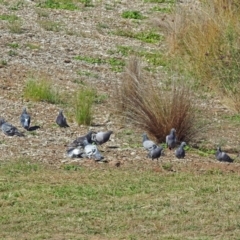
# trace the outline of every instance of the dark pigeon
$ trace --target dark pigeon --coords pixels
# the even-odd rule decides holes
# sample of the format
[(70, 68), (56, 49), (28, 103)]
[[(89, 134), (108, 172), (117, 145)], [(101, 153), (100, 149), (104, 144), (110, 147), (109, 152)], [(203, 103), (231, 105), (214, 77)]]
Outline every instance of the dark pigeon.
[(215, 155), (217, 160), (221, 162), (227, 162), (232, 163), (233, 161), (233, 159), (226, 153), (221, 150), (221, 147), (219, 147), (218, 146), (217, 151)]
[(15, 136), (13, 135), (20, 136), (24, 136), (23, 133), (20, 132), (16, 127), (11, 124), (6, 122), (2, 117), (0, 120), (0, 126), (3, 133), (8, 136)]
[(184, 148), (186, 145), (185, 141), (184, 143), (183, 141), (180, 146), (178, 146), (180, 147), (175, 150), (175, 156), (180, 159), (185, 157), (185, 152)]
[(24, 108), (22, 113), (20, 117), (20, 122), (23, 128), (26, 128), (24, 129), (29, 130), (31, 119), (30, 115), (27, 113), (26, 108)]
[(172, 128), (169, 135), (166, 136), (166, 142), (167, 146), (170, 150), (174, 148), (175, 148), (177, 142), (176, 135), (176, 130), (173, 128)]
[(92, 158), (97, 161), (101, 161), (103, 158), (104, 160), (104, 158), (99, 151), (96, 145), (93, 145), (88, 142), (86, 138), (83, 142), (84, 146), (84, 151), (86, 155), (88, 158)]
[(71, 147), (75, 147), (80, 146), (84, 147), (84, 144), (83, 143), (85, 139), (89, 142), (88, 143), (92, 144), (92, 136), (94, 132), (93, 131), (89, 131), (86, 135), (82, 136), (79, 137), (74, 140), (70, 145)]
[(146, 133), (143, 133), (142, 137), (143, 137), (142, 143), (144, 148), (149, 151), (156, 147), (157, 146), (156, 143), (152, 142), (154, 141), (149, 140), (149, 139)]
[(162, 146), (153, 145), (152, 149), (149, 151), (148, 156), (150, 158), (153, 160), (156, 159), (158, 160), (162, 154), (163, 148)]
[(104, 132), (99, 132), (95, 134), (92, 135), (92, 140), (95, 144), (100, 145), (101, 145), (107, 142), (108, 140), (109, 142), (110, 137), (113, 132), (114, 131), (108, 131)]
[(66, 128), (64, 127), (69, 127), (69, 125), (67, 123), (66, 119), (63, 114), (63, 110), (60, 110), (58, 115), (56, 119), (56, 124), (57, 122), (58, 126), (62, 127)]

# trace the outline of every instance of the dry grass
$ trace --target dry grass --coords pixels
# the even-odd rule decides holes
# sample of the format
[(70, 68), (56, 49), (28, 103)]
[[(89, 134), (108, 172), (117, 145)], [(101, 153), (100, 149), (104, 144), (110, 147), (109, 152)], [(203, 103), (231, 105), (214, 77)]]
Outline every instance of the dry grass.
[[(238, 102), (238, 97), (236, 101), (236, 95), (239, 95), (240, 89), (238, 84), (239, 80), (240, 50), (239, 46), (240, 42), (240, 5), (238, 1), (214, 0), (216, 1), (205, 1), (197, 4), (196, 2), (190, 3), (186, 6), (176, 8), (175, 12), (172, 16), (161, 19), (158, 23), (161, 28), (165, 30), (169, 47), (169, 55), (174, 60), (182, 63), (181, 70), (190, 73), (192, 77), (218, 92), (225, 94), (236, 103)], [(236, 104), (237, 111), (240, 111), (239, 104)], [(175, 64), (179, 67), (181, 65)]]
[(184, 140), (187, 141), (192, 140), (196, 131), (196, 121), (194, 107), (191, 90), (187, 85), (182, 82), (175, 82), (166, 87), (165, 82), (154, 82), (153, 80), (144, 78), (141, 74), (139, 61), (135, 58), (131, 58), (128, 66), (122, 80), (122, 83), (118, 89), (117, 93), (120, 100), (117, 105), (120, 112), (124, 112), (125, 116), (132, 121), (134, 125), (136, 125), (140, 128), (156, 138), (160, 142), (165, 141), (166, 134), (169, 134), (170, 129), (174, 127), (177, 131), (177, 136), (180, 141)]

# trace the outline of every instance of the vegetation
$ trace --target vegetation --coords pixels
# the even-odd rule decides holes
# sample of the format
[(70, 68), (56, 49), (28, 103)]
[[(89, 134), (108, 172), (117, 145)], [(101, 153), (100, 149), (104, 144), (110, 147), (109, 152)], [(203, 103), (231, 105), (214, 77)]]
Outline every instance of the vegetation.
[(161, 173), (148, 170), (143, 171), (133, 168), (111, 169), (106, 165), (95, 168), (88, 168), (77, 165), (64, 165), (61, 169), (34, 163), (27, 159), (19, 159), (15, 162), (7, 161), (0, 164), (0, 173), (1, 177), (0, 186), (1, 195), (0, 199), (1, 213), (0, 221), (1, 227), (0, 238), (49, 239), (57, 238), (80, 239), (96, 238), (103, 239), (159, 239), (159, 233), (162, 239), (211, 239), (216, 238), (237, 239), (240, 233), (239, 222), (239, 211), (238, 204), (240, 199), (238, 188), (239, 175), (234, 173), (223, 175), (220, 170), (214, 169), (197, 174), (189, 173), (171, 173), (171, 164), (163, 164), (165, 170)]
[(51, 103), (61, 103), (62, 101), (59, 94), (57, 89), (54, 87), (53, 86), (52, 82), (47, 79), (43, 78), (38, 79), (34, 78), (30, 78), (26, 81), (24, 89), (24, 98), (27, 99), (35, 101), (45, 101)]
[(144, 18), (142, 14), (138, 11), (124, 11), (121, 16), (124, 18), (136, 19), (140, 19), (140, 20)]
[(175, 12), (171, 17), (160, 20), (159, 25), (161, 28), (166, 30), (167, 40), (170, 50), (169, 55), (175, 63), (179, 62), (183, 64), (176, 64), (176, 70), (184, 72), (188, 74), (190, 73), (192, 77), (211, 89), (232, 100), (235, 108), (239, 113), (240, 109), (240, 97), (239, 73), (240, 53), (239, 49), (240, 29), (239, 25), (240, 15), (240, 5), (238, 1), (230, 1), (218, 0), (216, 1), (205, 1), (197, 6), (195, 2), (189, 7), (176, 8)]
[(74, 100), (74, 104), (75, 110), (74, 109), (75, 114), (74, 114), (76, 122), (78, 123), (78, 125), (84, 124), (85, 125), (90, 125), (92, 121), (93, 115), (92, 110), (93, 104), (97, 95), (95, 90), (94, 89), (90, 87), (85, 87), (87, 88), (82, 88), (77, 91), (76, 96)]
[(123, 77), (121, 86), (117, 88), (118, 100), (117, 105), (119, 112), (124, 113), (126, 117), (132, 121), (134, 125), (139, 126), (142, 131), (146, 131), (156, 138), (160, 142), (164, 142), (166, 135), (168, 135), (171, 128), (177, 129), (178, 140), (182, 141), (183, 140), (188, 141), (193, 137), (197, 130), (194, 105), (192, 100), (191, 90), (187, 84), (175, 82), (169, 88), (165, 87), (163, 83), (158, 83), (142, 77), (139, 62), (136, 58), (131, 58), (129, 64)]

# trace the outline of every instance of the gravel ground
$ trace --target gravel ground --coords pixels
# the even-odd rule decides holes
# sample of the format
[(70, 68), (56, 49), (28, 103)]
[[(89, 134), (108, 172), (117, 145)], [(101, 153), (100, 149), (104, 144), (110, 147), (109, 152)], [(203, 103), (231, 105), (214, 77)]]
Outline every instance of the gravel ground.
[[(20, 129), (19, 117), (25, 105), (32, 117), (32, 124), (41, 127), (33, 132), (25, 132), (26, 137), (10, 137), (0, 134), (0, 149), (1, 153), (0, 160), (5, 160), (13, 158), (28, 158), (33, 160), (58, 165), (74, 162), (87, 165), (96, 165), (93, 161), (87, 160), (73, 161), (65, 156), (66, 146), (77, 137), (84, 134), (90, 129), (97, 131), (102, 130), (114, 130), (111, 140), (100, 148), (105, 158), (111, 166), (127, 166), (151, 168), (157, 171), (162, 171), (161, 165), (146, 158), (146, 153), (141, 146), (141, 129), (137, 129), (133, 126), (122, 123), (118, 116), (113, 113), (112, 101), (116, 101), (113, 89), (121, 79), (121, 73), (112, 71), (110, 64), (94, 64), (73, 59), (77, 56), (85, 56), (98, 57), (105, 59), (112, 57), (119, 59), (127, 60), (127, 58), (116, 51), (117, 46), (130, 46), (139, 51), (164, 49), (164, 44), (149, 44), (133, 38), (122, 37), (112, 33), (120, 29), (138, 32), (153, 28), (153, 19), (163, 17), (162, 13), (150, 11), (152, 7), (159, 5), (138, 0), (128, 1), (108, 1), (94, 2), (94, 7), (86, 8), (79, 4), (81, 10), (73, 11), (38, 8), (39, 1), (21, 1), (0, 1), (0, 15), (17, 15), (21, 21), (21, 33), (15, 33), (11, 31), (12, 24), (5, 20), (0, 20), (0, 50), (1, 54), (0, 73), (0, 104), (1, 116)], [(44, 77), (50, 80), (63, 91), (71, 93), (79, 86), (79, 82), (90, 84), (97, 88), (99, 93), (108, 95), (108, 100), (104, 103), (95, 106), (93, 126), (79, 126), (73, 121), (69, 120), (70, 128), (60, 129), (54, 123), (60, 106), (41, 102), (26, 101), (22, 96), (24, 83), (30, 76), (39, 77)], [(229, 126), (229, 119), (221, 116), (227, 116), (232, 114), (231, 110), (224, 106), (217, 96), (210, 97), (206, 93), (206, 99), (201, 99), (200, 107), (204, 108), (208, 125), (200, 137), (201, 147), (213, 148), (220, 142), (234, 156), (239, 144), (236, 128), (240, 125), (235, 122)], [(161, 162), (169, 166), (169, 171), (190, 170), (203, 171), (214, 168), (219, 168), (228, 172), (239, 170), (238, 163), (230, 164), (215, 163), (214, 156), (206, 157), (201, 157), (193, 152), (188, 153), (185, 160), (177, 161), (171, 152), (165, 150), (165, 156), (161, 158)], [(127, 10), (138, 10), (147, 18), (141, 21), (121, 18), (121, 13)], [(157, 79), (163, 73), (160, 66), (151, 76)], [(45, 26), (55, 25), (57, 30), (47, 31)], [(132, 147), (130, 143), (135, 141), (139, 147)], [(18, 43), (17, 49), (12, 47), (12, 43)], [(79, 72), (90, 73), (79, 75)]]

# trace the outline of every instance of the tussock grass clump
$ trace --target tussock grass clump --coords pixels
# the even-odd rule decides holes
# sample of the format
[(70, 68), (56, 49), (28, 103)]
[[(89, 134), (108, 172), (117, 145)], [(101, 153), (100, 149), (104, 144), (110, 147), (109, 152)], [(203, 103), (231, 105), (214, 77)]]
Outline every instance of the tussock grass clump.
[(224, 94), (235, 102), (235, 107), (240, 111), (239, 101), (240, 85), (239, 86), (240, 62), (240, 2), (238, 1), (214, 0), (216, 1), (202, 1), (199, 3), (194, 2), (182, 7), (178, 6), (171, 18), (162, 18), (159, 22), (159, 26), (166, 31), (166, 38), (169, 45), (169, 56), (177, 62), (181, 62), (182, 66), (175, 64), (179, 69), (190, 74), (202, 84)]
[(35, 101), (43, 101), (55, 104), (57, 103), (61, 103), (61, 99), (59, 94), (56, 88), (53, 87), (52, 82), (46, 79), (37, 79), (31, 78), (26, 81), (24, 89), (24, 98), (27, 99)]
[(96, 96), (96, 92), (93, 88), (89, 87), (85, 87), (87, 88), (82, 88), (77, 91), (74, 101), (75, 107), (74, 113), (75, 119), (78, 125), (82, 124), (86, 125), (90, 125), (92, 121), (93, 116), (92, 111), (93, 104), (95, 100)]
[(117, 107), (122, 113), (136, 125), (156, 138), (160, 142), (164, 141), (171, 128), (175, 128), (177, 131), (177, 136), (180, 141), (184, 140), (188, 141), (192, 139), (196, 130), (196, 121), (193, 101), (192, 100), (192, 96), (190, 88), (186, 84), (175, 82), (170, 87), (166, 88), (163, 83), (159, 83), (155, 82), (150, 79), (145, 79), (141, 74), (139, 61), (135, 58), (131, 58), (124, 74), (121, 86), (117, 89), (117, 93), (119, 101)]

